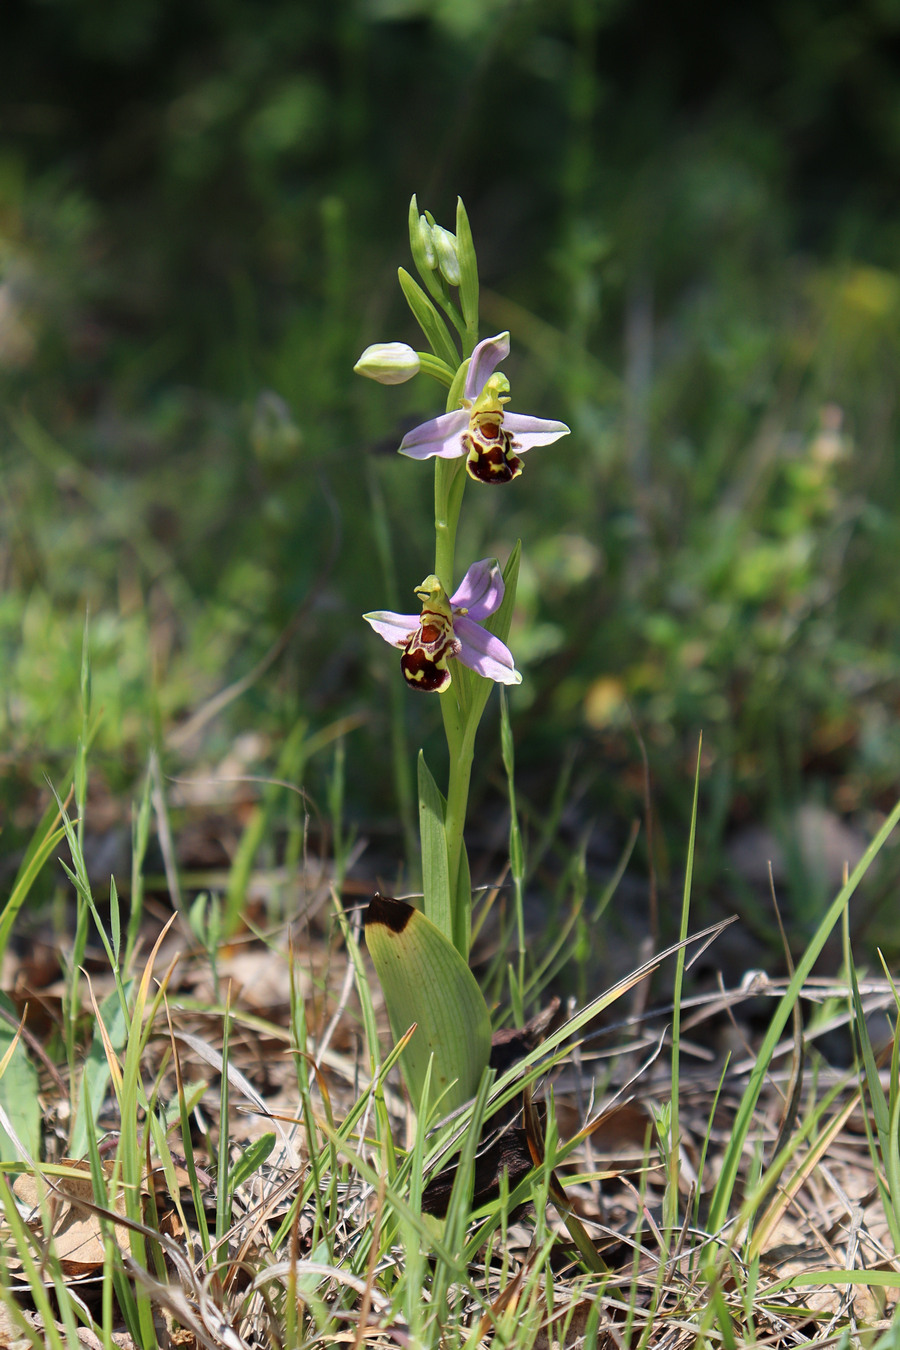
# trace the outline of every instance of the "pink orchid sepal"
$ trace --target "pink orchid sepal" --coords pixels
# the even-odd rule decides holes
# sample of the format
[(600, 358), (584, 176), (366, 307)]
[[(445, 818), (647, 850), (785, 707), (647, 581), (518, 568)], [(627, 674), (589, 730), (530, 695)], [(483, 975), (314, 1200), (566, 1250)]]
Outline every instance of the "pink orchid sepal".
[(466, 470), (472, 478), (485, 483), (508, 483), (522, 471), (521, 455), (534, 447), (553, 443), (571, 430), (566, 424), (507, 411), (509, 383), (505, 376), (494, 371), (509, 354), (509, 333), (502, 333), (478, 343), (473, 352), (467, 371), (461, 408), (425, 422), (405, 435), (398, 452), (415, 459), (466, 457)]
[(456, 591), (449, 599), (437, 576), (430, 576), (414, 590), (423, 605), (420, 615), (405, 615), (387, 611), (372, 612), (362, 616), (385, 641), (403, 650), (401, 669), (411, 687), (427, 692), (443, 692), (450, 685), (452, 678), (448, 663), (452, 658), (488, 679), (508, 685), (520, 684), (522, 676), (515, 668), (513, 655), (501, 640), (481, 626), (481, 621), (495, 613), (502, 602), (505, 588), (499, 564), (491, 558), (472, 564)]

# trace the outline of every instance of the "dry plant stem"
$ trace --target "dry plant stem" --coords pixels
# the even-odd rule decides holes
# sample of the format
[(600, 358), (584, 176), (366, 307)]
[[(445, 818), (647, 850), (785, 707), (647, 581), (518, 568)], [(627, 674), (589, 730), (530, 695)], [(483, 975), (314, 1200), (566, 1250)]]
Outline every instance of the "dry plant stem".
[[(334, 1013), (325, 1031), (315, 1056), (315, 1064), (317, 1071), (320, 1067), (333, 1037), (346, 1012), (356, 977), (353, 961), (348, 961), (347, 968)], [(362, 910), (357, 910), (351, 921), (351, 925), (356, 941), (359, 942), (362, 926)], [(332, 898), (337, 906), (340, 902), (332, 887)]]

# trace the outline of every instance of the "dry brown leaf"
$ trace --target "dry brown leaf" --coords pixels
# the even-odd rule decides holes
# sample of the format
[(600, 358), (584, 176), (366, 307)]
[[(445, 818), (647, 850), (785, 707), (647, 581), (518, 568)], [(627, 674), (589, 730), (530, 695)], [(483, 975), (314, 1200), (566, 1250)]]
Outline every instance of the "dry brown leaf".
[[(0, 1350), (31, 1350), (33, 1343), (32, 1339), (22, 1333), (13, 1321), (6, 1307), (0, 1305)], [(89, 1328), (81, 1326), (76, 1329), (77, 1342), (86, 1350), (104, 1350), (104, 1344), (100, 1337)], [(27, 1309), (22, 1309), (22, 1317), (42, 1339), (46, 1341), (44, 1320), (41, 1314)], [(126, 1332), (113, 1332), (111, 1341), (120, 1350), (135, 1350), (135, 1344), (132, 1337)], [(61, 1340), (65, 1340), (67, 1329), (61, 1322), (54, 1323)]]
[(568, 1350), (576, 1345), (584, 1335), (591, 1310), (594, 1304), (594, 1299), (583, 1299), (572, 1309), (567, 1309), (557, 1315), (546, 1325), (541, 1327), (538, 1331), (533, 1344), (533, 1350)]
[(4, 1305), (0, 1304), (0, 1350), (30, 1350), (31, 1342), (29, 1338), (23, 1334), (18, 1324), (14, 1322), (8, 1310)]
[[(89, 1163), (84, 1160), (64, 1160), (66, 1175), (50, 1178), (39, 1178), (29, 1174), (20, 1175), (12, 1186), (17, 1199), (33, 1211), (26, 1221), (36, 1231), (42, 1227), (41, 1209), (44, 1201), (49, 1208), (54, 1249), (64, 1273), (72, 1275), (93, 1274), (102, 1268), (105, 1256), (103, 1234), (99, 1217), (79, 1201), (89, 1205), (106, 1204), (104, 1197), (95, 1197)], [(130, 1254), (130, 1244), (127, 1227), (114, 1225), (114, 1238), (121, 1250)], [(115, 1213), (126, 1217), (124, 1190), (118, 1192), (107, 1204)], [(114, 1164), (106, 1160), (102, 1164), (106, 1178), (111, 1179)]]

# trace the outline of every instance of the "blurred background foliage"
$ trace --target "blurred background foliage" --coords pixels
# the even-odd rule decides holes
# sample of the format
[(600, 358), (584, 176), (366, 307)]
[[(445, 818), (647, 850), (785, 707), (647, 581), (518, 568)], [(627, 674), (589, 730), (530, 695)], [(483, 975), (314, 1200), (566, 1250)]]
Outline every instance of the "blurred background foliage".
[[(81, 724), (78, 690), (83, 625), (89, 608), (96, 729), (92, 761), (111, 797), (129, 797), (154, 745), (173, 776), (219, 762), (241, 743), (246, 773), (275, 773), (286, 737), (358, 716), (346, 740), (346, 808), (361, 831), (400, 852), (399, 807), (390, 790), (391, 707), (402, 710), (408, 744), (438, 752), (432, 703), (398, 695), (395, 662), (358, 619), (363, 610), (400, 604), (431, 567), (431, 469), (393, 455), (406, 424), (441, 409), (442, 393), (423, 379), (390, 391), (353, 378), (350, 366), (369, 341), (418, 340), (397, 288), (410, 193), (450, 226), (459, 192), (472, 221), (484, 281), (484, 333), (511, 329), (513, 408), (568, 420), (572, 438), (533, 455), (510, 491), (469, 489), (461, 562), (525, 542), (513, 647), (527, 679), (513, 697), (519, 768), (536, 827), (567, 765), (573, 838), (593, 819), (615, 841), (643, 806), (642, 736), (651, 763), (663, 883), (684, 850), (698, 733), (704, 731), (701, 884), (742, 903), (742, 870), (724, 850), (750, 824), (788, 833), (798, 807), (865, 830), (898, 791), (900, 683), (898, 369), (900, 341), (900, 5), (897, 0), (764, 0), (749, 6), (604, 0), (8, 0), (0, 63), (0, 799), (7, 851), (33, 826), (35, 790), (65, 774)], [(503, 819), (495, 738), (484, 728), (478, 820)], [(178, 733), (205, 702), (238, 679), (243, 691), (189, 736)]]

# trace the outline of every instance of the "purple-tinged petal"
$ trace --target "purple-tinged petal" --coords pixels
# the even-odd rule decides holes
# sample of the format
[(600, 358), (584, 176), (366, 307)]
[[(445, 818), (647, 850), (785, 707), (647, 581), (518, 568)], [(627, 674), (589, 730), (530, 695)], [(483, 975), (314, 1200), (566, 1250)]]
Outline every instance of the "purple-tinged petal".
[(511, 652), (501, 640), (465, 616), (459, 616), (454, 619), (454, 631), (461, 644), (457, 659), (480, 675), (499, 683), (513, 685), (521, 683), (521, 674), (516, 670)]
[(464, 410), (457, 410), (427, 421), (406, 434), (399, 447), (399, 453), (418, 460), (434, 457), (455, 458), (465, 453), (460, 437), (469, 425), (469, 414)]
[(387, 611), (369, 612), (362, 616), (380, 637), (393, 646), (403, 647), (409, 638), (420, 626), (421, 615), (405, 615)]
[(450, 602), (454, 610), (465, 609), (472, 620), (481, 620), (490, 616), (497, 610), (503, 598), (505, 588), (500, 567), (495, 559), (485, 559), (474, 564), (469, 568)]
[(501, 363), (508, 356), (510, 347), (508, 331), (478, 343), (472, 354), (466, 377), (464, 394), (467, 399), (475, 399), (481, 392), (490, 377)]
[(562, 422), (546, 420), (531, 416), (506, 412), (503, 419), (503, 429), (513, 435), (516, 452), (523, 453), (534, 447), (553, 443), (563, 436), (570, 433), (570, 428)]

